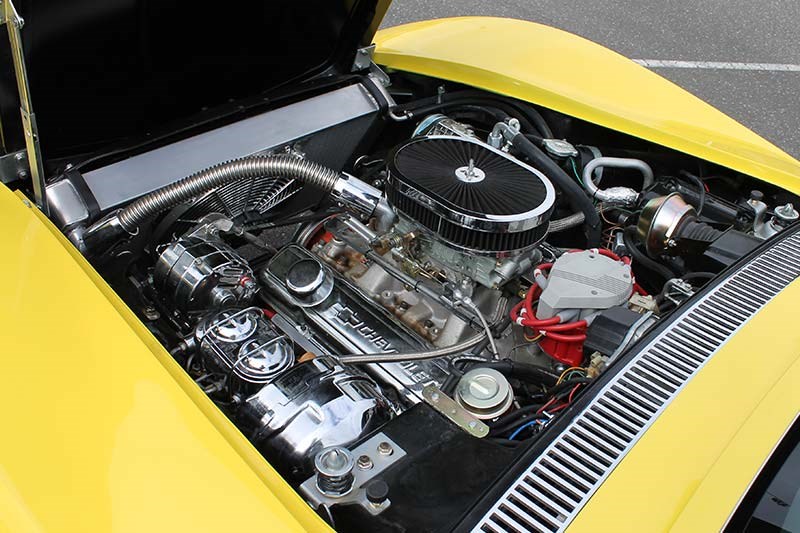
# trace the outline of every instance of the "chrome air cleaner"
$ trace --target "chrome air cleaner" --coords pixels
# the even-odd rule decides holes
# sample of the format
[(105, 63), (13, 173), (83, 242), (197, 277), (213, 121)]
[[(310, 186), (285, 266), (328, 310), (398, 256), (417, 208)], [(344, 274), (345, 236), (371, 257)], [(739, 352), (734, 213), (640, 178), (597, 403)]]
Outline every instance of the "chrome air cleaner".
[(404, 215), (415, 220), (447, 243), (459, 249), (483, 255), (510, 255), (529, 249), (542, 241), (546, 234), (555, 198), (555, 192), (551, 183), (541, 172), (486, 144), (477, 139), (452, 136), (431, 136), (415, 138), (394, 150), (389, 161), (389, 184), (387, 191), (389, 202)]

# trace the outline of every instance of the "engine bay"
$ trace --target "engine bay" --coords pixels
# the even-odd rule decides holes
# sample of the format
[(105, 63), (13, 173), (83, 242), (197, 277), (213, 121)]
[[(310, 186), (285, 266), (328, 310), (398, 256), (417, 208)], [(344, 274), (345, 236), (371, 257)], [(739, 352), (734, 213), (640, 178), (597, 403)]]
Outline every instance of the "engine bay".
[(529, 444), (546, 436), (554, 418), (567, 415), (574, 403), (643, 336), (720, 273), (798, 220), (800, 201), (786, 191), (710, 163), (514, 99), (416, 75), (378, 73), (292, 98), (260, 113), (145, 150), (67, 164), (46, 188), (54, 222), (87, 258), (197, 384), (311, 506), (338, 531), (445, 530), (466, 513)]

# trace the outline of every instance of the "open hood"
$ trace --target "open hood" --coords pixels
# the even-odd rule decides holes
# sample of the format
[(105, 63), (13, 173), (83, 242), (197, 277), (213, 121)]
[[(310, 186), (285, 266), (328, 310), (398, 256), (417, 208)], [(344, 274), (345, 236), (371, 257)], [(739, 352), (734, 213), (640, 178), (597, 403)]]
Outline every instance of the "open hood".
[[(180, 120), (232, 101), (257, 97), (286, 84), (350, 70), (356, 49), (369, 44), (390, 2), (386, 0), (243, 0), (227, 3), (206, 3), (184, 0), (18, 0), (14, 3), (25, 22), (22, 33), (33, 107), (37, 115), (43, 154), (47, 159), (96, 150), (121, 139), (145, 135)], [(16, 89), (8, 48), (3, 41), (2, 53), (6, 61), (2, 73), (2, 119), (7, 150), (23, 148)]]

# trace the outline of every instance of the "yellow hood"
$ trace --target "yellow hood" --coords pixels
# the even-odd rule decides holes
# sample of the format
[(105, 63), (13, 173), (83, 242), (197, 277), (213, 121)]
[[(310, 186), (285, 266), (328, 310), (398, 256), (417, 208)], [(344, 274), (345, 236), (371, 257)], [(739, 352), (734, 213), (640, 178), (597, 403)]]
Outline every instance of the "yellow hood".
[(419, 22), (382, 30), (375, 37), (376, 49), (375, 62), (388, 68), (421, 74), (457, 82), (527, 101), (710, 161), (788, 189), (796, 193), (800, 192), (800, 162), (723, 113), (665, 79), (619, 54), (583, 38), (548, 26), (517, 20), (483, 17), (464, 17)]

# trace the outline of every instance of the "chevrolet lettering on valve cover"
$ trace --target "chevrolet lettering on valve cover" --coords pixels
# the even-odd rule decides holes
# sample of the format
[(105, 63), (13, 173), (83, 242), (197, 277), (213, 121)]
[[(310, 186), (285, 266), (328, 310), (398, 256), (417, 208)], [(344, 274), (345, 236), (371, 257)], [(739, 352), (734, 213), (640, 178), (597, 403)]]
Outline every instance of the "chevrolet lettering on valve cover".
[(3, 437), (0, 441), (0, 530), (13, 532), (198, 531), (483, 532), (800, 531), (800, 329), (797, 324), (800, 295), (800, 162), (703, 102), (642, 67), (592, 42), (546, 26), (515, 20), (475, 17), (434, 20), (376, 31), (389, 4), (383, 0), (250, 0), (215, 9), (182, 0), (102, 2), (2, 0), (3, 43), (0, 179), (0, 272), (9, 283), (0, 306)]

